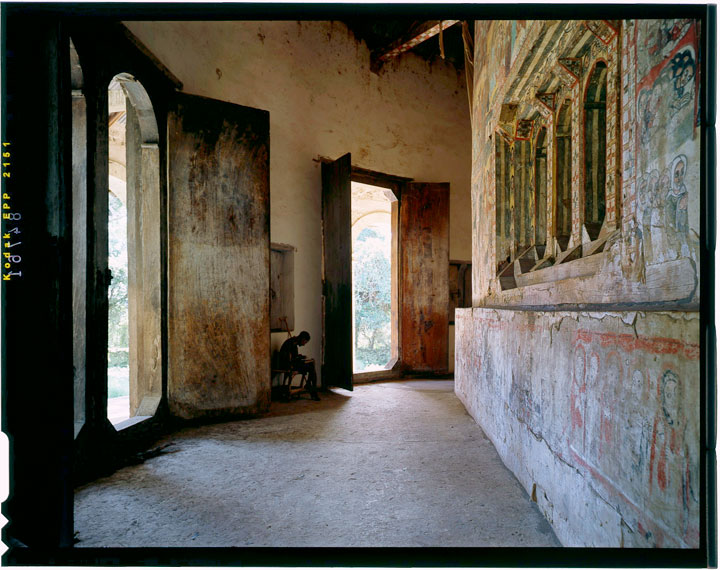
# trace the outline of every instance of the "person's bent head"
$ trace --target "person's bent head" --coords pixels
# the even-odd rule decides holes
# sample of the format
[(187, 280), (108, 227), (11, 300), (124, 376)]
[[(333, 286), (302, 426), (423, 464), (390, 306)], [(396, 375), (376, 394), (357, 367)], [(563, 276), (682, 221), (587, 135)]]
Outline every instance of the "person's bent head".
[(300, 346), (304, 346), (311, 339), (310, 335), (307, 331), (303, 331), (299, 333), (298, 338), (298, 343)]

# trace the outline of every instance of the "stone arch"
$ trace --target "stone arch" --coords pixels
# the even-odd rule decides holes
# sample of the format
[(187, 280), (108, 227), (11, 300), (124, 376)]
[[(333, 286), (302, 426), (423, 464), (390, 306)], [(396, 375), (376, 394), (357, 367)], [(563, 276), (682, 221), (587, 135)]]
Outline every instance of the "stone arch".
[(159, 144), (159, 139), (158, 127), (152, 103), (147, 92), (140, 82), (136, 80), (133, 76), (127, 73), (120, 73), (113, 78), (120, 84), (137, 118), (140, 140), (141, 144)]

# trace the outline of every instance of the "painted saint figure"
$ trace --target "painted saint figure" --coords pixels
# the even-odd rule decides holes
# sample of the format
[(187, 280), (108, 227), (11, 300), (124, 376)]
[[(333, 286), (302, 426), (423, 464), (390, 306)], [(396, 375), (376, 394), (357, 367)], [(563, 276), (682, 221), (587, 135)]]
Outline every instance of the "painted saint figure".
[(692, 54), (690, 50), (686, 50), (674, 56), (671, 62), (673, 88), (675, 92), (676, 101), (670, 106), (677, 111), (689, 103), (694, 97), (694, 87), (691, 83), (695, 76), (696, 66)]
[(671, 167), (671, 175), (672, 179), (669, 190), (666, 194), (665, 201), (665, 223), (668, 240), (672, 246), (671, 248), (677, 256), (686, 256), (690, 254), (687, 242), (689, 228), (688, 221), (688, 193), (684, 181), (687, 168), (687, 156), (679, 155), (674, 160)]
[(690, 467), (697, 464), (690, 456), (690, 450), (686, 443), (687, 420), (682, 413), (683, 394), (681, 380), (673, 370), (665, 370), (658, 382), (657, 389), (660, 408), (654, 420), (651, 441), (649, 479), (650, 493), (659, 500), (667, 504), (667, 512), (682, 507), (683, 517), (682, 521), (684, 538), (690, 542), (697, 540), (698, 528), (698, 521), (691, 518), (691, 512), (695, 512), (698, 501), (696, 490), (697, 473)]
[(685, 234), (688, 230), (688, 214), (687, 210), (688, 202), (687, 190), (684, 181), (687, 165), (687, 159), (685, 155), (680, 155), (674, 159), (671, 169), (672, 175), (671, 188), (667, 195), (665, 209), (667, 226), (672, 228), (679, 233)]

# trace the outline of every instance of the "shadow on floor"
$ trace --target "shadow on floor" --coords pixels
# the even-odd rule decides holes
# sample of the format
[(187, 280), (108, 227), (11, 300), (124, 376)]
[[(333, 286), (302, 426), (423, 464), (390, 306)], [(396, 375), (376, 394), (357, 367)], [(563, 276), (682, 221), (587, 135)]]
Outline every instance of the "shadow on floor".
[(329, 389), (331, 390), (319, 392), (320, 401), (312, 401), (307, 393), (302, 393), (299, 398), (290, 400), (289, 402), (273, 401), (268, 411), (257, 417), (275, 417), (309, 413), (320, 410), (329, 410), (341, 407), (343, 404), (347, 403), (353, 394), (344, 390), (336, 389)]

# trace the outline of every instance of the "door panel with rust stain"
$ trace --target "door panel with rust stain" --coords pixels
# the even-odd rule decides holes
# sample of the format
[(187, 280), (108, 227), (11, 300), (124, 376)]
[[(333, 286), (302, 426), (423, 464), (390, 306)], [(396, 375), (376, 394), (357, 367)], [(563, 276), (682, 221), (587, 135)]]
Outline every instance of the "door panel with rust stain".
[(448, 315), (449, 293), (448, 269), (449, 263), (449, 183), (409, 183), (403, 191), (401, 205), (401, 267), (402, 283), (401, 340), (403, 368), (408, 372), (446, 373), (448, 369)]
[(269, 325), (269, 113), (263, 111), (197, 96), (178, 94), (168, 122), (169, 193), (168, 197), (169, 341), (168, 398), (172, 413), (185, 418), (224, 413), (251, 413), (265, 409), (269, 404), (270, 352)]

